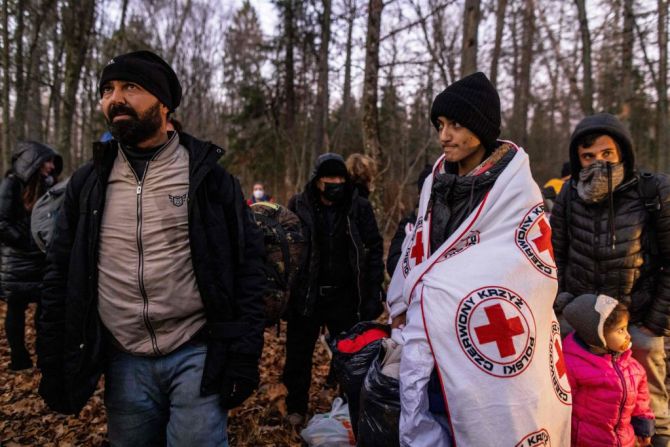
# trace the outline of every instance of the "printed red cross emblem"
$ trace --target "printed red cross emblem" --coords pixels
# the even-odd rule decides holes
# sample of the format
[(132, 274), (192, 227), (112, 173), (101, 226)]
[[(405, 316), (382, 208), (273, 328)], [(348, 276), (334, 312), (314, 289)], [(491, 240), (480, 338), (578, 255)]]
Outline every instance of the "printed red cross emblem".
[(410, 257), (415, 259), (416, 265), (422, 262), (424, 254), (424, 251), (422, 239), (422, 235), (423, 231), (421, 230), (416, 233), (415, 245), (411, 248)]
[(532, 240), (532, 241), (536, 246), (541, 253), (548, 250), (553, 261), (554, 259), (554, 255), (553, 246), (551, 242), (551, 237), (552, 233), (551, 228), (543, 217), (539, 222), (539, 226), (541, 234), (540, 236)]
[(515, 354), (516, 352), (513, 341), (513, 337), (525, 333), (521, 320), (518, 316), (508, 319), (506, 317), (503, 309), (500, 304), (495, 304), (484, 309), (490, 324), (474, 328), (480, 344), (485, 344), (495, 342), (499, 351), (501, 357), (507, 357)]
[(554, 342), (555, 353), (558, 359), (555, 365), (556, 369), (560, 379), (566, 374), (566, 368), (563, 354), (561, 346), (557, 338)]

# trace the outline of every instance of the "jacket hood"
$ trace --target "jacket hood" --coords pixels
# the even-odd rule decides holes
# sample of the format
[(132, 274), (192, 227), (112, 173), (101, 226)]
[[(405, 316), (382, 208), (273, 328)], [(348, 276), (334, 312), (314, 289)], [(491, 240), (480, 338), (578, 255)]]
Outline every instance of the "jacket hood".
[(578, 155), (577, 140), (587, 134), (598, 133), (611, 136), (617, 143), (620, 149), (625, 169), (625, 174), (624, 178), (628, 179), (634, 174), (635, 168), (635, 154), (630, 133), (619, 119), (614, 115), (607, 113), (600, 113), (583, 118), (577, 125), (571, 137), (569, 152), (572, 179), (578, 179), (581, 166)]
[(606, 344), (604, 330), (604, 325), (605, 321), (617, 305), (619, 301), (606, 295), (583, 294), (577, 297), (564, 307), (563, 312), (563, 316), (574, 329), (581, 339), (585, 341), (588, 345), (606, 349)]
[(349, 180), (349, 176), (346, 168), (346, 164), (342, 156), (337, 153), (329, 152), (321, 155), (316, 159), (309, 181), (312, 182), (317, 179), (317, 176), (320, 170), (326, 163), (330, 164), (333, 163), (337, 164), (341, 164), (341, 167), (337, 167), (344, 170), (342, 172), (348, 181)]
[(52, 175), (57, 176), (62, 172), (63, 164), (62, 157), (52, 148), (44, 144), (34, 141), (20, 141), (12, 154), (12, 169), (15, 175), (25, 184), (34, 173), (38, 171), (42, 164), (49, 159), (53, 158), (55, 169)]

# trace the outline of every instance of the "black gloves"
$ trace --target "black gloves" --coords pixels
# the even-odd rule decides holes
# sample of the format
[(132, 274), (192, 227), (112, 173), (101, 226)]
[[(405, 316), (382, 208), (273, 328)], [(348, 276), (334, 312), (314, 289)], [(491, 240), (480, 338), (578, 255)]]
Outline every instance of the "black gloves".
[(253, 392), (258, 386), (260, 379), (258, 366), (259, 360), (256, 356), (245, 354), (229, 352), (224, 372), (221, 386), (220, 401), (223, 408), (228, 409), (234, 408), (242, 404)]

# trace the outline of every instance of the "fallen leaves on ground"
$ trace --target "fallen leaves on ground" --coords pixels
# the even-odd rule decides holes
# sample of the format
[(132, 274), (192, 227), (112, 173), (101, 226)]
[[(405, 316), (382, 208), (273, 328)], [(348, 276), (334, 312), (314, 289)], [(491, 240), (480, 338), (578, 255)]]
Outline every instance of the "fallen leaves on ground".
[[(102, 380), (92, 398), (77, 417), (60, 415), (49, 410), (37, 393), (40, 375), (36, 368), (15, 372), (9, 370), (9, 350), (4, 329), (5, 303), (0, 301), (0, 444), (4, 447), (33, 446), (55, 447), (86, 446), (106, 446), (106, 415), (103, 403)], [(276, 327), (266, 329), (265, 342), (261, 365), (261, 383), (257, 392), (239, 408), (230, 412), (228, 426), (231, 446), (249, 447), (264, 446), (272, 447), (297, 446), (303, 445), (299, 434), (284, 421), (287, 412), (285, 403), (286, 389), (281, 383), (281, 374), (284, 362), (285, 328), (283, 323), (278, 336)], [(324, 343), (318, 342), (315, 350), (312, 387), (310, 391), (310, 408), (312, 413), (328, 412), (335, 395), (335, 390), (323, 388), (328, 371), (329, 356)], [(29, 351), (34, 354), (35, 344), (35, 332), (32, 326), (34, 306), (30, 307), (26, 317), (26, 338)]]

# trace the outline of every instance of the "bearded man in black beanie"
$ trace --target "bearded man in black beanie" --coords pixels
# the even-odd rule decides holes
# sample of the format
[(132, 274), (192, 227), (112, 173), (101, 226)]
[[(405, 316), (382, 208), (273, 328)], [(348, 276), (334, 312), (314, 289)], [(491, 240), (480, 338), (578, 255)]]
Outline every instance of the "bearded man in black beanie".
[(265, 283), (262, 237), (252, 220), (238, 181), (217, 162), (224, 150), (184, 133), (167, 130), (168, 116), (180, 105), (182, 90), (176, 73), (163, 59), (147, 50), (116, 56), (102, 71), (99, 84), (100, 106), (114, 139), (105, 143), (94, 143), (93, 160), (76, 171), (69, 183), (48, 256), (48, 269), (44, 279), (43, 302), (38, 343), (38, 365), (43, 372), (39, 392), (52, 410), (76, 415), (94, 392), (101, 374), (105, 374), (105, 399), (110, 444), (114, 446), (145, 445), (227, 446), (227, 411), (241, 404), (253, 391), (259, 380), (258, 364), (263, 344), (264, 317), (262, 295)]
[(286, 362), (282, 379), (288, 390), (286, 401), (289, 413), (287, 420), (292, 425), (301, 425), (308, 408), (308, 393), (310, 388), (313, 351), (322, 326), (327, 327), (330, 335), (335, 337), (361, 320), (373, 320), (382, 313), (383, 245), (370, 202), (358, 194), (349, 177), (344, 159), (339, 154), (327, 153), (317, 158), (312, 176), (305, 189), (290, 200), (288, 206), (300, 218), (306, 243), (302, 261), (292, 287), (287, 315)]

